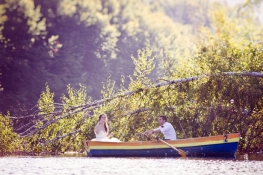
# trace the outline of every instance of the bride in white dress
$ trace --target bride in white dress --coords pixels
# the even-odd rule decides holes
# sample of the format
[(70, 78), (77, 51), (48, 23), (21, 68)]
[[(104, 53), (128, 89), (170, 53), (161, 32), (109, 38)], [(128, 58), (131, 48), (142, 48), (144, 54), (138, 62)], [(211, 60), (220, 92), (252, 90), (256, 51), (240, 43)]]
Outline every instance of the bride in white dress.
[(113, 133), (110, 133), (109, 135), (109, 128), (107, 122), (107, 115), (105, 114), (101, 114), (99, 117), (99, 121), (95, 127), (94, 131), (96, 136), (97, 137), (91, 140), (92, 141), (99, 141), (116, 142), (122, 142), (119, 139), (115, 138), (111, 138), (113, 135)]

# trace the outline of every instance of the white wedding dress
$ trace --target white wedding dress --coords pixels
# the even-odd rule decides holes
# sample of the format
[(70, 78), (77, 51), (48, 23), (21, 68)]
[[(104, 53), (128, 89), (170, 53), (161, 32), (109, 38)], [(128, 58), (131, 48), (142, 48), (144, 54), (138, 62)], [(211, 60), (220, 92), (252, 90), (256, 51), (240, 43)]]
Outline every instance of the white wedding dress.
[(101, 130), (100, 130), (98, 134), (96, 132), (95, 135), (96, 133), (96, 138), (95, 138), (90, 141), (97, 141), (112, 142), (121, 142), (119, 139), (115, 138), (109, 138), (107, 137), (107, 133), (105, 131)]

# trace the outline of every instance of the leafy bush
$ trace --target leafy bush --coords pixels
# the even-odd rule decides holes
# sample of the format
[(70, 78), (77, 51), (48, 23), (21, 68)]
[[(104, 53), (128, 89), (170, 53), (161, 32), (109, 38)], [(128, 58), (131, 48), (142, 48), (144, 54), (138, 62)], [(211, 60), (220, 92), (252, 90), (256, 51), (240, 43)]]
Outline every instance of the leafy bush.
[(4, 155), (11, 152), (18, 151), (19, 149), (20, 141), (18, 136), (13, 130), (13, 125), (9, 115), (8, 113), (6, 116), (3, 116), (1, 113), (0, 115), (0, 151), (1, 155)]

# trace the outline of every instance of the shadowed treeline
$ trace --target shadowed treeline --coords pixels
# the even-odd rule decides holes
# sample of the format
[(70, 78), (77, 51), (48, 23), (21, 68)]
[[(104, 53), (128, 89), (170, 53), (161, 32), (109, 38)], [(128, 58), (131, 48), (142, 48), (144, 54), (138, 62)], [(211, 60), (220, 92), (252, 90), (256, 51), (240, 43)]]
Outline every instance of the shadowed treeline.
[[(196, 30), (198, 26), (209, 25), (208, 14), (209, 3), (203, 0), (204, 6), (198, 6), (199, 2), (169, 1), (162, 1), (158, 2), (130, 0), (119, 1), (115, 0), (67, 1), (68, 0), (53, 1), (9, 0), (0, 6), (1, 40), (1, 87), (3, 88), (0, 108), (4, 112), (10, 109), (16, 107), (18, 103), (30, 107), (34, 105), (39, 97), (39, 92), (44, 90), (46, 81), (55, 93), (55, 100), (59, 100), (60, 96), (65, 92), (67, 84), (71, 84), (75, 88), (80, 83), (87, 87), (87, 91), (88, 95), (96, 99), (100, 99), (101, 82), (106, 80), (109, 75), (119, 83), (121, 75), (127, 76), (132, 74), (134, 67), (130, 56), (135, 55), (138, 49), (144, 47), (146, 41), (149, 41), (155, 48), (159, 58), (161, 58), (166, 49), (179, 49), (190, 44), (185, 43), (182, 45), (181, 41), (190, 42), (192, 34)], [(152, 76), (156, 78), (161, 71), (161, 65), (158, 64), (159, 71)]]

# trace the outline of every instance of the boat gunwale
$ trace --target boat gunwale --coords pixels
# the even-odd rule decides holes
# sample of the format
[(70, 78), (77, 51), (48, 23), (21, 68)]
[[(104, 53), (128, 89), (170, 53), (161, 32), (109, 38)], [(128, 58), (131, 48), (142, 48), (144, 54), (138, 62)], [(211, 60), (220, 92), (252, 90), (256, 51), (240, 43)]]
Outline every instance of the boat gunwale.
[[(212, 141), (216, 140), (216, 141), (220, 140), (220, 136), (222, 140), (223, 138), (224, 140), (224, 135), (218, 135), (216, 136), (199, 137), (193, 138), (182, 139), (172, 140), (166, 140), (166, 142), (175, 144), (176, 143), (178, 142), (183, 143), (194, 142), (192, 141), (203, 142)], [(133, 143), (137, 143), (141, 144), (142, 142), (145, 143), (153, 143), (160, 142), (156, 140), (150, 141), (139, 141), (123, 142), (117, 142), (101, 141), (97, 141), (87, 140), (87, 142), (92, 143), (117, 143), (122, 144)], [(239, 138), (240, 137), (240, 133), (230, 133), (232, 134), (227, 134), (228, 136), (228, 140), (235, 138)]]

